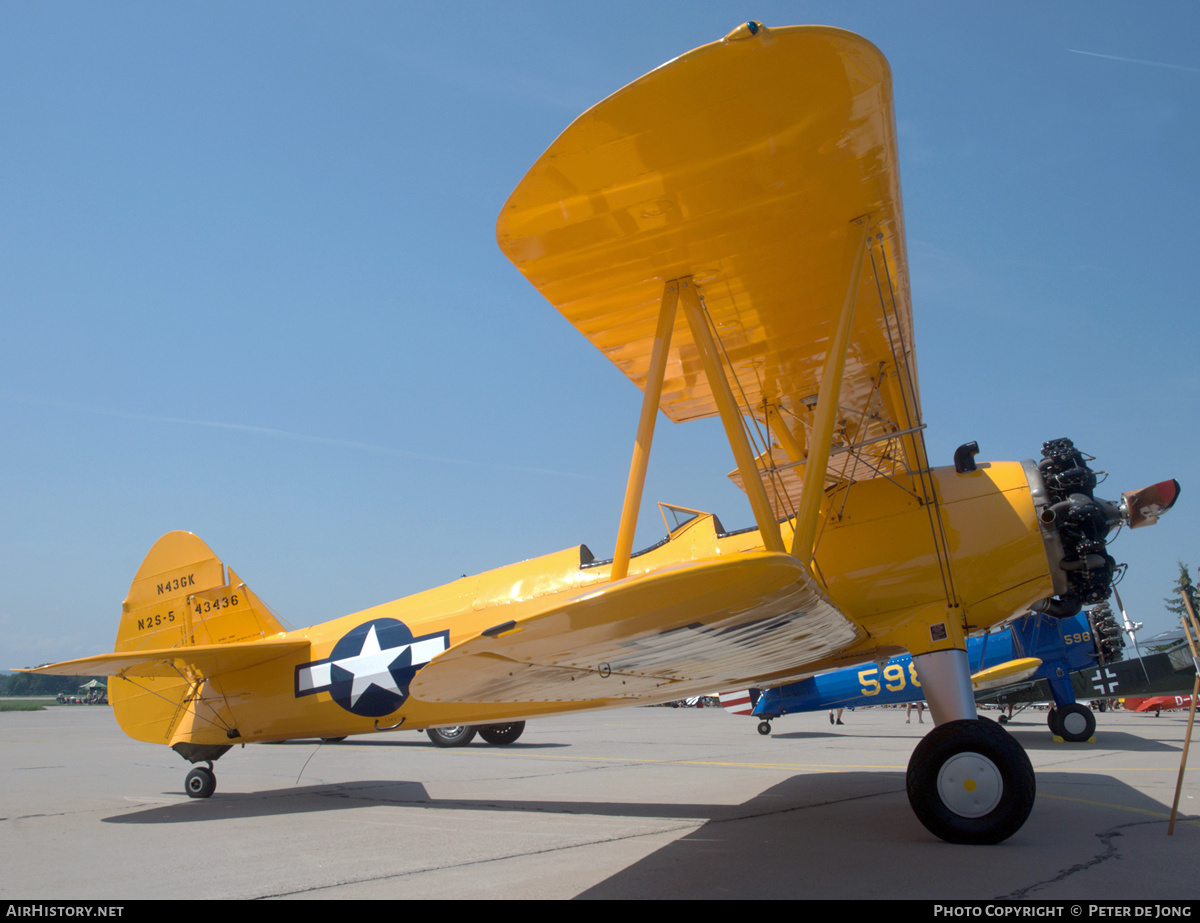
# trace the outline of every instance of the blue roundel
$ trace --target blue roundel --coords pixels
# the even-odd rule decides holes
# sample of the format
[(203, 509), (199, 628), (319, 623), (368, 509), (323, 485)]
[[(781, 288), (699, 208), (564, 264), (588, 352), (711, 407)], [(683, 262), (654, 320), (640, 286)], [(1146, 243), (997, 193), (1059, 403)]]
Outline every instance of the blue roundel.
[(394, 619), (382, 618), (363, 623), (349, 632), (336, 644), (330, 657), (330, 693), (335, 702), (352, 713), (366, 717), (382, 717), (397, 710), (408, 697), (408, 687), (421, 663), (413, 666), (412, 633), (404, 623)]

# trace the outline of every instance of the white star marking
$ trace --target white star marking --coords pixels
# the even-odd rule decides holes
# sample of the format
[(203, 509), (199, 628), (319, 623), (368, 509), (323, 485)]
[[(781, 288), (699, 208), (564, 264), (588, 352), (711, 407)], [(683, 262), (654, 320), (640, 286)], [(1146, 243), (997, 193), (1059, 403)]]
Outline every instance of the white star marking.
[(357, 655), (334, 661), (333, 664), (353, 675), (350, 703), (352, 708), (360, 697), (373, 685), (402, 697), (403, 693), (398, 687), (390, 671), (390, 666), (405, 648), (409, 648), (407, 644), (381, 651), (374, 626), (372, 625)]

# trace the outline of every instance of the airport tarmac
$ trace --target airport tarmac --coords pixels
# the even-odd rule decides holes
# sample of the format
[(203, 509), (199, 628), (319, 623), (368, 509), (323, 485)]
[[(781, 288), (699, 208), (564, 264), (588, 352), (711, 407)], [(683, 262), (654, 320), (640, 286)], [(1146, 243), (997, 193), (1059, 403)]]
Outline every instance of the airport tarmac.
[(0, 896), (7, 899), (400, 898), (640, 898), (1197, 899), (1196, 857), (1200, 843), (1200, 766), (1185, 781), (1175, 834), (1166, 836), (1187, 715), (1101, 714), (1094, 744), (1056, 744), (1045, 727), (1044, 712), (1027, 712), (1008, 727), (1030, 754), (1037, 775), (1038, 799), (1026, 825), (1004, 845), (956, 847), (934, 838), (912, 815), (905, 792), (905, 766), (926, 725), (906, 724), (903, 709), (859, 709), (834, 728), (824, 712), (776, 720), (772, 737), (757, 735), (754, 721), (711, 709), (638, 708), (541, 719), (512, 746), (437, 749), (417, 732), (395, 732), (333, 744), (299, 741), (232, 750), (216, 764), (217, 792), (209, 801), (188, 799), (181, 788), (189, 765), (167, 748), (131, 741), (120, 732), (107, 706), (0, 713)]

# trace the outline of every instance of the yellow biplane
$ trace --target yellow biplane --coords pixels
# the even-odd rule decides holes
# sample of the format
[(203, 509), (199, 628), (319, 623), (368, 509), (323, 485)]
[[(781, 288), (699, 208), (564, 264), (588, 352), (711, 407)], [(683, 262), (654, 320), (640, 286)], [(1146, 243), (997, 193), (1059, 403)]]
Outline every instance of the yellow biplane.
[[(1108, 595), (1114, 566), (1104, 540), (1114, 525), (1151, 523), (1179, 492), (1172, 480), (1111, 503), (1092, 496), (1096, 478), (1068, 439), (1045, 444), (1042, 461), (976, 463), (974, 443), (960, 448), (953, 467), (930, 468), (923, 441), (889, 66), (872, 43), (838, 28), (747, 25), (661, 66), (585, 112), (542, 155), (504, 205), (496, 227), (500, 247), (527, 279), (645, 393), (613, 559), (600, 562), (582, 545), (474, 576), (306, 629), (286, 631), (259, 598), (194, 534), (172, 531), (150, 549), (124, 602), (114, 653), (42, 667), (40, 672), (111, 675), (110, 698), (121, 727), (133, 738), (168, 745), (194, 764), (185, 785), (189, 796), (208, 797), (216, 787), (211, 762), (237, 744), (305, 737), (333, 738), (399, 728), (428, 730), (442, 744), (515, 741), (527, 718), (561, 712), (667, 701), (718, 689), (774, 685), (826, 670), (911, 652), (937, 726), (917, 747), (907, 772), (910, 802), (926, 827), (950, 842), (1000, 842), (1021, 827), (1033, 804), (1035, 779), (1025, 752), (1000, 726), (976, 717), (965, 645), (966, 636), (1032, 607), (1061, 616)], [(658, 411), (677, 422), (719, 415), (737, 464), (732, 476), (748, 497), (757, 527), (727, 533), (714, 515), (673, 506), (666, 540), (635, 554), (631, 546)]]

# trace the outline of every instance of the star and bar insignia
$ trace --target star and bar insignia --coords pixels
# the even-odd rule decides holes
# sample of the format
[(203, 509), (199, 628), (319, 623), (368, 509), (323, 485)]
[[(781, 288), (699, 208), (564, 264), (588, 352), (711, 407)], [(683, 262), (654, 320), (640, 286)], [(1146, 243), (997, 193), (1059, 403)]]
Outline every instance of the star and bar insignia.
[(408, 688), (417, 670), (449, 647), (449, 631), (441, 631), (415, 638), (404, 623), (394, 619), (380, 618), (361, 624), (342, 637), (335, 646), (329, 658), (296, 666), (294, 694), (298, 697), (328, 691), (336, 703), (348, 711), (364, 717), (382, 717), (397, 710), (408, 697)]

